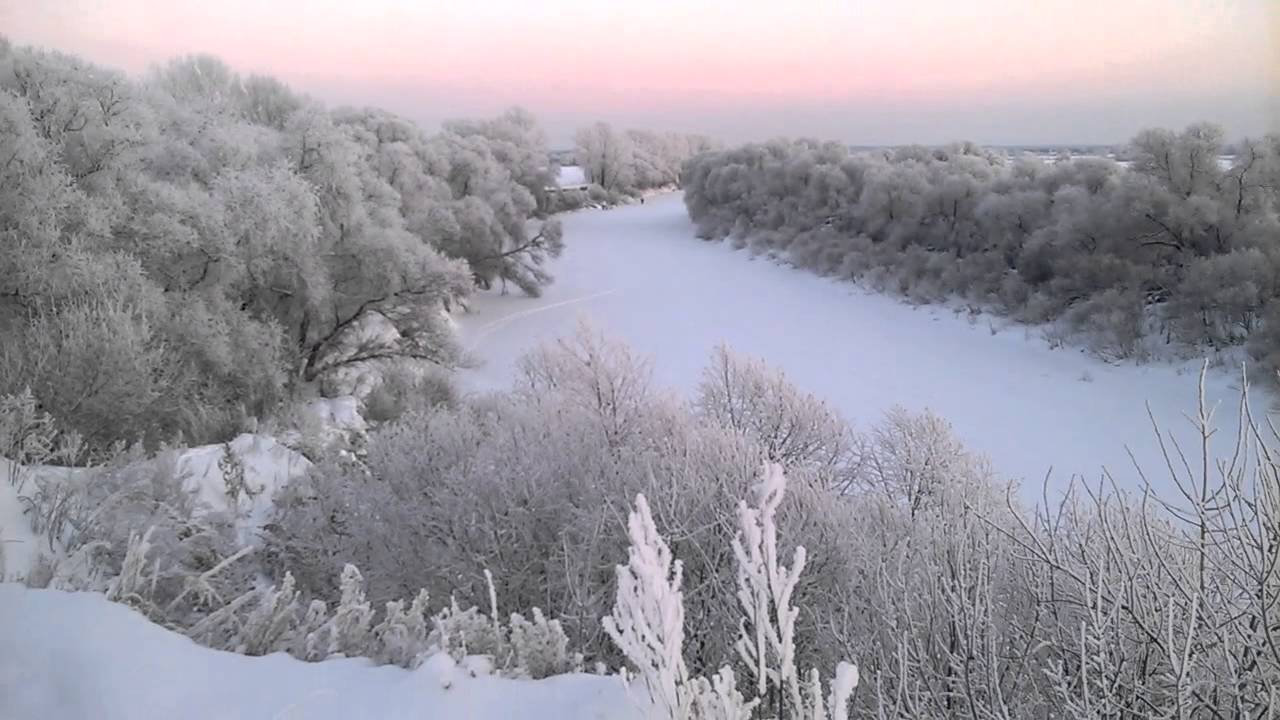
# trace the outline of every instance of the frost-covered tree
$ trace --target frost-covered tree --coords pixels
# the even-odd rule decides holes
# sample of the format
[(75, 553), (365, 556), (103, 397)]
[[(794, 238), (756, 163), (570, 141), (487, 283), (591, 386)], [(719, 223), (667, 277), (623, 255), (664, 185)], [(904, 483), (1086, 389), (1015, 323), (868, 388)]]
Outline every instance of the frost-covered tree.
[(695, 402), (700, 414), (733, 431), (742, 433), (764, 448), (767, 459), (788, 468), (804, 467), (815, 471), (831, 486), (841, 486), (849, 482), (855, 464), (853, 435), (843, 419), (816, 396), (802, 392), (788, 381), (783, 373), (768, 367), (760, 360), (734, 354), (728, 347), (721, 345), (714, 350), (710, 364), (704, 371)]
[(680, 185), (683, 163), (694, 155), (714, 147), (714, 143), (706, 136), (671, 133), (658, 133), (641, 130), (616, 130), (607, 122), (598, 122), (578, 130), (574, 136), (576, 161), (583, 169), (589, 182), (598, 186), (606, 193), (615, 198), (642, 193), (647, 190)]
[(445, 123), (445, 131), (462, 137), (477, 136), (485, 139), (494, 158), (507, 169), (513, 180), (524, 188), (536, 199), (539, 208), (547, 208), (547, 189), (556, 185), (557, 168), (550, 162), (550, 153), (545, 133), (531, 113), (523, 108), (512, 107), (494, 119), (478, 120), (456, 120)]
[[(461, 122), (434, 137), (402, 119), (378, 110), (330, 110), (268, 76), (242, 76), (217, 58), (200, 54), (175, 59), (136, 79), (61, 54), (4, 44), (0, 59), (0, 332), (43, 335), (39, 344), (6, 344), (0, 392), (17, 392), (29, 384), (50, 412), (100, 445), (120, 440), (224, 439), (246, 422), (274, 411), (300, 380), (343, 389), (349, 375), (385, 361), (410, 359), (444, 369), (455, 366), (461, 355), (443, 311), (478, 284), (512, 283), (533, 295), (551, 279), (544, 264), (564, 248), (558, 223), (528, 224), (538, 210), (533, 194), (550, 172), (540, 131), (530, 115), (515, 110), (493, 121)], [(97, 420), (112, 388), (121, 388), (116, 422)], [(56, 390), (55, 374), (67, 373), (66, 392)], [(103, 332), (81, 333), (85, 322)], [(108, 360), (95, 367), (93, 352)]]
[(588, 181), (601, 186), (607, 191), (625, 192), (634, 183), (634, 168), (633, 147), (629, 137), (617, 131), (607, 122), (599, 122), (579, 130), (575, 135), (575, 150), (577, 161), (586, 174)]

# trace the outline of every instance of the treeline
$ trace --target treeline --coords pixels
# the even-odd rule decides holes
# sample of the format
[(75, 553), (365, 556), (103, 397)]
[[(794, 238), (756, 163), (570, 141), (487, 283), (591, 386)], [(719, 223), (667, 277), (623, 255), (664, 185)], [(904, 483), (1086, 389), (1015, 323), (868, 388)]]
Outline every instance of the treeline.
[(12, 46), (0, 40), (0, 396), (30, 388), (44, 409), (99, 449), (117, 441), (218, 440), (277, 405), (295, 382), (311, 382), (346, 366), (396, 355), (452, 367), (460, 355), (441, 309), (478, 287), (509, 283), (532, 295), (551, 279), (541, 264), (563, 248), (557, 221), (539, 221), (555, 176), (542, 131), (527, 112), (515, 109), (491, 120), (451, 122), (434, 135), (384, 110), (325, 107), (270, 77), (238, 75), (214, 57), (178, 58), (137, 80), (59, 53)]
[(638, 196), (646, 191), (679, 185), (683, 164), (692, 157), (718, 147), (709, 137), (694, 134), (662, 133), (634, 129), (616, 130), (608, 122), (597, 122), (575, 133), (574, 158), (583, 170), (586, 181), (593, 186), (589, 192), (589, 200), (615, 202), (624, 198)]
[(1237, 143), (1234, 157), (1223, 158), (1223, 130), (1201, 123), (1182, 131), (1146, 130), (1132, 140), (1125, 165), (1103, 158), (1074, 158), (1048, 163), (1032, 158), (1009, 159), (970, 144), (856, 153), (837, 143), (779, 141), (702, 154), (685, 165), (685, 204), (703, 239), (733, 238), (739, 245), (779, 254), (797, 265), (822, 274), (857, 280), (926, 303), (956, 298), (1028, 323), (1052, 323), (1056, 333), (1084, 343), (1107, 358), (1141, 357), (1165, 345), (1221, 350), (1244, 345), (1269, 373), (1280, 366), (1280, 135)]

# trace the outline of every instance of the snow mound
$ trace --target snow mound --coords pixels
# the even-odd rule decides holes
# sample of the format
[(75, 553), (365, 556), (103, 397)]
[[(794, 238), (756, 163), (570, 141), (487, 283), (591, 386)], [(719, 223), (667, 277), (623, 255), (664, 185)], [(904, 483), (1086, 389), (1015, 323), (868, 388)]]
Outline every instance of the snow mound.
[(15, 584), (0, 585), (0, 717), (9, 720), (80, 720), (200, 718), (343, 720), (412, 718), (420, 720), (528, 718), (532, 720), (640, 719), (618, 678), (569, 674), (532, 682), (471, 674), (450, 663), (428, 663), (413, 672), (392, 666), (376, 667), (364, 659), (341, 659), (308, 664), (283, 654), (249, 657), (203, 648), (185, 637), (150, 623), (141, 615), (98, 594), (29, 589)]
[[(200, 446), (180, 452), (176, 460), (176, 468), (187, 490), (194, 493), (200, 509), (206, 511), (224, 511), (238, 518), (238, 528), (242, 542), (251, 542), (268, 518), (276, 492), (291, 480), (305, 473), (312, 464), (305, 457), (269, 436), (258, 434), (242, 434), (226, 444)], [(244, 469), (242, 478), (228, 476), (238, 472), (236, 467)], [(232, 462), (226, 462), (228, 448)]]

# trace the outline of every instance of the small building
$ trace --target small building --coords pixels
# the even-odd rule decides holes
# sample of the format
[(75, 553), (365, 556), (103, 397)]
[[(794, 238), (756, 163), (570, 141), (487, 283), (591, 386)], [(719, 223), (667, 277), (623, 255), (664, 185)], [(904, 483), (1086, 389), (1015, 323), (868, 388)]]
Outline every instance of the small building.
[(560, 167), (557, 178), (557, 185), (553, 188), (548, 188), (548, 190), (570, 191), (575, 190), (586, 192), (590, 184), (587, 180), (584, 168), (574, 165)]

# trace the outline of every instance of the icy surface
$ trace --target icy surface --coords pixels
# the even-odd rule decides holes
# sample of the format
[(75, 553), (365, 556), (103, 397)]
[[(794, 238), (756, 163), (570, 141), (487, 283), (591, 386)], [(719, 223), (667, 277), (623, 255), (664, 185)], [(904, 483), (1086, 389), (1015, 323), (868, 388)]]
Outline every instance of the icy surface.
[(416, 671), (374, 666), (365, 659), (343, 659), (307, 664), (282, 654), (254, 658), (203, 648), (184, 637), (153, 624), (129, 608), (108, 602), (101, 594), (30, 590), (13, 583), (0, 585), (0, 718), (7, 720), (150, 720), (235, 718), (239, 720), (333, 719), (496, 720), (594, 720), (639, 718), (618, 679), (609, 676), (567, 675), (536, 681), (473, 676), (451, 662), (428, 662)]
[[(537, 300), (488, 292), (473, 299), (470, 313), (459, 322), (463, 340), (487, 364), (465, 376), (472, 389), (508, 387), (516, 358), (542, 340), (569, 335), (580, 316), (652, 359), (658, 384), (685, 389), (695, 385), (714, 345), (721, 341), (782, 368), (796, 384), (829, 400), (859, 426), (871, 424), (896, 403), (915, 410), (929, 408), (949, 420), (967, 446), (987, 454), (1004, 477), (1025, 479), (1028, 497), (1035, 496), (1051, 467), (1051, 487), (1061, 487), (1073, 473), (1097, 482), (1105, 465), (1128, 488), (1139, 484), (1125, 448), (1127, 444), (1159, 484), (1163, 465), (1144, 405), (1149, 402), (1157, 419), (1190, 445), (1190, 426), (1183, 414), (1195, 412), (1198, 364), (1109, 365), (1074, 349), (1050, 349), (1036, 330), (1015, 326), (993, 330), (985, 317), (972, 323), (944, 308), (914, 308), (893, 299), (736, 251), (727, 244), (697, 241), (678, 193), (607, 211), (587, 210), (563, 216), (567, 250), (550, 269), (558, 280)], [(1238, 379), (1221, 372), (1210, 377), (1208, 397), (1223, 401), (1218, 416), (1228, 424), (1234, 421)], [(1216, 441), (1223, 452), (1233, 434), (1234, 425)]]

